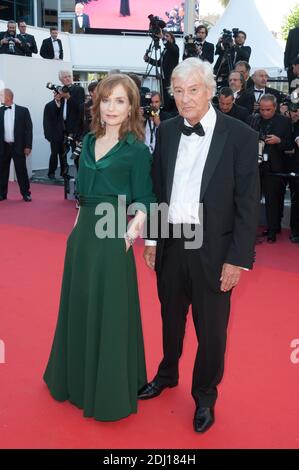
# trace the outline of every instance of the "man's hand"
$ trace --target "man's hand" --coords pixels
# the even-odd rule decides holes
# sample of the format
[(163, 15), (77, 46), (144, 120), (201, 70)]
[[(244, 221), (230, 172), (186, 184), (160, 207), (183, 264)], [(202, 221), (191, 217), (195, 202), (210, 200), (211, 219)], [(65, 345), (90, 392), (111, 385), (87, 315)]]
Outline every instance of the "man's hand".
[(281, 139), (278, 136), (274, 135), (267, 135), (266, 140), (265, 138), (265, 143), (268, 144), (272, 145), (275, 144), (279, 144), (281, 143)]
[(156, 246), (146, 246), (144, 250), (144, 252), (143, 256), (145, 260), (146, 264), (150, 269), (154, 269), (155, 265), (156, 251)]
[(20, 45), (21, 44), (23, 43), (17, 38), (14, 39), (14, 40), (16, 44)]
[(29, 148), (25, 148), (24, 151), (25, 156), (28, 157), (30, 155), (31, 151), (31, 149)]
[(8, 44), (8, 39), (7, 38), (3, 38), (0, 42), (1, 45)]
[(241, 272), (241, 268), (227, 263), (226, 262), (223, 266), (220, 280), (221, 282), (221, 286), (220, 288), (222, 292), (227, 292), (237, 285), (240, 279)]
[(64, 98), (66, 100), (70, 99), (71, 96), (69, 92), (63, 93), (64, 92), (59, 92), (59, 93), (63, 99)]

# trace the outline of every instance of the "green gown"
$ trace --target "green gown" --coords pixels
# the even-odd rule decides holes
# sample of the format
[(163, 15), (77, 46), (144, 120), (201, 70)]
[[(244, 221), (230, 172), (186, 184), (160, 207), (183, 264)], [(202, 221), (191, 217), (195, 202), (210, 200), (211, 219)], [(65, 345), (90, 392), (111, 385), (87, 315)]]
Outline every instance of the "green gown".
[[(130, 133), (97, 162), (95, 160), (95, 136), (90, 133), (85, 137), (81, 154), (78, 178), (78, 190), (80, 198), (80, 214), (76, 225), (68, 238), (63, 277), (58, 321), (49, 361), (44, 375), (44, 379), (53, 397), (59, 401), (68, 400), (84, 411), (84, 416), (103, 421), (117, 420), (137, 411), (137, 392), (146, 382), (146, 371), (135, 262), (132, 248), (126, 251), (124, 238), (97, 238), (95, 227), (104, 215), (96, 215), (96, 206), (102, 202), (107, 202), (116, 208), (118, 195), (125, 195), (127, 204), (135, 201), (142, 204), (148, 209), (150, 203), (155, 201), (150, 174), (151, 164), (151, 156), (146, 146)], [(116, 216), (116, 227), (119, 222)]]

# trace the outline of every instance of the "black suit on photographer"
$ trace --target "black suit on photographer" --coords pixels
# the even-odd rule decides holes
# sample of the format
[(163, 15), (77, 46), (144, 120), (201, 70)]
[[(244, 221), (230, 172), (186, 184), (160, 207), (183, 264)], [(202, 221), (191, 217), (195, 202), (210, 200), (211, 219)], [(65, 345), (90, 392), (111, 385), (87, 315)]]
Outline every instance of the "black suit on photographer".
[(172, 117), (169, 113), (165, 112), (161, 107), (162, 102), (160, 93), (156, 92), (152, 92), (150, 100), (150, 103), (143, 107), (143, 114), (145, 121), (145, 138), (144, 142), (148, 147), (151, 153), (153, 153), (155, 148), (156, 140), (156, 134), (159, 126), (161, 122)]
[(163, 90), (164, 109), (167, 111), (171, 111), (175, 100), (171, 100), (169, 93), (170, 81), (171, 75), (173, 70), (179, 62), (179, 49), (175, 41), (174, 35), (170, 32), (164, 32), (163, 35), (161, 30), (160, 35), (157, 35), (158, 39), (163, 37), (164, 50), (162, 51), (161, 56), (158, 60), (149, 57), (147, 50), (144, 58), (145, 62), (147, 62), (154, 66), (160, 67), (161, 69), (162, 86)]
[(208, 30), (206, 26), (201, 25), (196, 28), (195, 33), (195, 38), (190, 35), (185, 37), (185, 46), (183, 56), (183, 60), (190, 57), (197, 57), (203, 61), (206, 61), (212, 64), (214, 61), (214, 44), (207, 42), (206, 38), (208, 34)]
[(214, 73), (217, 78), (217, 84), (224, 86), (228, 85), (227, 81), (229, 73), (233, 70), (236, 63), (240, 61), (245, 61), (249, 63), (251, 52), (251, 48), (248, 46), (244, 46), (246, 38), (246, 33), (237, 29), (233, 29), (232, 33), (228, 30), (223, 30), (223, 34), (216, 45), (215, 55), (219, 55), (216, 63), (214, 67)]
[(82, 121), (80, 119), (80, 108), (76, 101), (67, 93), (57, 93), (52, 101), (46, 104), (44, 111), (43, 123), (45, 138), (50, 142), (51, 152), (49, 163), (48, 175), (51, 179), (55, 177), (55, 172), (57, 168), (58, 160), (57, 156), (59, 155), (61, 176), (66, 176), (68, 173), (67, 152), (70, 146), (74, 151), (76, 139), (80, 133), (80, 125)]
[(7, 31), (0, 33), (0, 54), (20, 55), (25, 56), (25, 47), (24, 45), (17, 36), (16, 31), (16, 23), (13, 21), (8, 21), (7, 26)]
[(36, 43), (34, 36), (26, 33), (26, 30), (27, 26), (25, 21), (21, 20), (18, 23), (19, 31), (20, 29), (20, 34), (17, 35), (17, 38), (21, 41), (24, 48), (24, 55), (32, 58), (32, 54), (37, 54), (38, 52), (37, 46)]
[(286, 184), (285, 178), (282, 176), (273, 175), (273, 173), (286, 173), (286, 157), (284, 153), (286, 151), (292, 150), (293, 144), (291, 122), (289, 118), (276, 113), (277, 102), (275, 97), (269, 94), (262, 97), (260, 101), (260, 114), (253, 115), (250, 125), (259, 132), (260, 138), (260, 167), (261, 191), (265, 197), (266, 214), (268, 226), (268, 241), (272, 243), (276, 241), (276, 234), (280, 231), (283, 212), (284, 197)]

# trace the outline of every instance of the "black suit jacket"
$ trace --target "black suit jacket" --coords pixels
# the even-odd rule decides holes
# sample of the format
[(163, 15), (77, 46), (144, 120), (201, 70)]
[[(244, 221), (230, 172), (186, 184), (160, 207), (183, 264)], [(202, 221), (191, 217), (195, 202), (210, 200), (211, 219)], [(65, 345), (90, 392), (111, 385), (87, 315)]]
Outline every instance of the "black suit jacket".
[[(216, 111), (217, 115), (216, 125), (204, 169), (200, 191), (200, 200), (203, 204), (203, 244), (199, 251), (206, 276), (212, 288), (220, 291), (220, 277), (223, 263), (228, 263), (246, 268), (252, 268), (254, 257), (254, 249), (259, 213), (259, 176), (257, 155), (258, 151), (258, 134), (243, 123)], [(159, 203), (163, 202), (169, 205), (170, 201), (177, 156), (183, 123), (183, 118), (179, 116), (161, 123), (158, 131), (153, 163), (152, 174), (154, 189)], [(156, 267), (157, 271), (161, 270), (164, 245), (164, 239), (159, 238), (157, 244)]]
[[(15, 145), (15, 150), (16, 154), (20, 155), (24, 155), (24, 149), (28, 148), (32, 149), (32, 122), (30, 114), (28, 108), (17, 105), (15, 105), (14, 137)], [(3, 107), (0, 107), (0, 156), (4, 151), (4, 113), (6, 112)]]
[(79, 106), (85, 103), (85, 93), (84, 88), (78, 85), (72, 85), (70, 88), (70, 94), (72, 98)]
[(204, 61), (207, 61), (212, 64), (214, 61), (214, 44), (209, 42), (205, 41), (202, 47), (202, 51), (200, 55), (199, 56), (200, 59)]
[[(15, 44), (14, 47), (15, 51), (15, 55), (20, 55), (24, 56), (25, 54), (25, 47), (22, 43), (21, 45)], [(2, 44), (4, 45), (0, 46), (0, 54), (10, 54), (9, 45), (7, 44)], [(0, 33), (0, 40), (1, 40), (6, 37), (9, 37), (6, 31)]]
[(225, 115), (232, 117), (246, 123), (247, 125), (249, 117), (249, 112), (247, 108), (240, 106), (234, 103), (232, 108), (230, 112), (226, 113), (223, 114), (227, 114)]
[[(54, 50), (52, 41), (51, 36), (50, 38), (44, 39), (40, 50), (40, 54), (43, 58), (48, 59), (54, 59)], [(62, 44), (60, 39), (57, 39), (60, 51), (59, 55), (59, 59), (63, 60), (63, 51)]]
[(297, 27), (289, 31), (289, 33), (286, 44), (284, 56), (284, 64), (285, 68), (289, 68), (293, 63), (295, 59), (299, 56), (299, 27)]
[(67, 111), (66, 122), (64, 123), (63, 117), (64, 99), (61, 100), (61, 106), (58, 108), (56, 104), (54, 98), (51, 102), (47, 103), (44, 109), (43, 120), (43, 125), (45, 138), (50, 142), (61, 142), (64, 137), (64, 131), (68, 134), (72, 134), (76, 136), (81, 133), (82, 118), (81, 120), (81, 110), (78, 104), (71, 98), (67, 101)]
[(82, 16), (83, 16), (83, 19), (82, 28), (80, 28), (78, 20), (78, 18), (76, 15), (75, 21), (75, 25), (76, 33), (82, 32), (86, 29), (84, 28), (90, 28), (90, 22), (89, 15), (88, 15), (84, 13)]
[[(25, 56), (27, 56), (31, 57), (33, 52), (34, 54), (38, 53), (38, 51), (36, 43), (34, 36), (26, 33), (25, 35), (18, 34), (16, 38), (20, 39), (24, 46), (24, 50)], [(29, 43), (29, 47), (28, 45)]]
[(237, 98), (235, 98), (235, 103), (239, 106), (246, 107), (249, 113), (249, 114), (253, 113), (254, 108), (255, 98), (251, 91), (248, 91), (244, 90), (238, 94)]

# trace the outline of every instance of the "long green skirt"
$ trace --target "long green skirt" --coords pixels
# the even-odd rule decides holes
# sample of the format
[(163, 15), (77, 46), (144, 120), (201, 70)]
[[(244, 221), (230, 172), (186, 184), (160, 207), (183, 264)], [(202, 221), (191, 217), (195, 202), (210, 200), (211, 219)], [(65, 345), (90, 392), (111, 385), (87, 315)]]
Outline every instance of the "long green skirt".
[(126, 252), (124, 238), (109, 238), (99, 239), (95, 233), (95, 206), (82, 206), (80, 210), (80, 214), (77, 224), (68, 238), (58, 320), (50, 357), (44, 376), (45, 381), (53, 397), (59, 401), (67, 400), (84, 410), (84, 416), (103, 421), (117, 420), (137, 411), (137, 392), (146, 382), (146, 371), (135, 262), (132, 249)]

